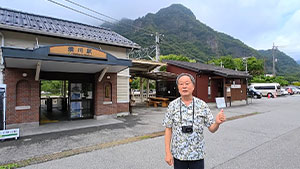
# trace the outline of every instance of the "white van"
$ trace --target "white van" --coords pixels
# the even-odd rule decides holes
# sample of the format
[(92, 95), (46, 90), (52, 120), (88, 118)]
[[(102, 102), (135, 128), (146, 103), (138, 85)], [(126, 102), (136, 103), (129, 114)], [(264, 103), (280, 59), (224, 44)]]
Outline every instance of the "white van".
[(280, 96), (281, 94), (281, 87), (279, 83), (252, 83), (249, 87), (249, 88), (253, 88), (257, 90), (262, 93), (263, 96), (268, 96), (269, 93), (271, 97), (274, 97), (276, 94), (276, 96)]

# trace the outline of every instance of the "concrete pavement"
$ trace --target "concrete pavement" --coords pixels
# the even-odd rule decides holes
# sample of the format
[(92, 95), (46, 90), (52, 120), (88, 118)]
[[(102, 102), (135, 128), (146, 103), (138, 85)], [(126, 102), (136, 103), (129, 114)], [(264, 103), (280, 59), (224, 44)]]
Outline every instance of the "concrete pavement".
[[(223, 124), (218, 132), (213, 135), (206, 130), (205, 134), (207, 155), (205, 161), (206, 168), (226, 168), (230, 169), (239, 168), (251, 169), (270, 168), (290, 168), (292, 169), (300, 167), (300, 161), (298, 160), (300, 153), (300, 146), (298, 143), (300, 131), (299, 114), (299, 106), (300, 96), (294, 96), (285, 99), (281, 98), (277, 100), (265, 100), (269, 108), (263, 113), (257, 115), (230, 121)], [(88, 168), (123, 169), (127, 168), (134, 169), (170, 168), (164, 161), (164, 147), (163, 136), (151, 139), (140, 141), (82, 154), (48, 162), (29, 166), (25, 168), (78, 168)]]
[[(80, 129), (66, 131), (62, 131), (39, 135), (34, 135), (23, 137), (19, 140), (13, 140), (0, 143), (0, 164), (4, 164), (39, 157), (47, 158), (49, 157), (44, 155), (51, 155), (55, 153), (71, 152), (71, 156), (74, 149), (76, 150), (90, 146), (109, 143), (124, 139), (140, 136), (143, 136), (150, 133), (163, 131), (165, 129), (160, 125), (166, 109), (164, 108), (152, 108), (136, 107), (133, 112), (138, 115), (124, 117), (114, 118), (111, 121), (116, 123), (97, 126)], [(245, 101), (233, 103), (232, 107), (225, 108), (225, 113), (227, 117), (233, 117), (250, 114), (254, 112), (266, 113), (271, 111), (274, 107), (269, 104), (278, 104), (285, 100), (289, 100), (290, 97), (283, 97), (281, 98), (271, 99), (253, 100), (251, 104), (245, 106)], [(216, 109), (214, 104), (209, 104), (214, 115), (220, 110)], [(73, 121), (83, 123), (89, 123), (89, 121)]]

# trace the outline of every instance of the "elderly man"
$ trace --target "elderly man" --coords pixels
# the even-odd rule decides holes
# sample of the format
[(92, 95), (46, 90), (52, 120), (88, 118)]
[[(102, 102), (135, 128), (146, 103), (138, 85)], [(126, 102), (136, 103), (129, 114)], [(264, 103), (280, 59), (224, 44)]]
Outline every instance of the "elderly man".
[(226, 119), (222, 109), (216, 116), (215, 122), (211, 112), (207, 104), (203, 101), (198, 98), (192, 96), (195, 85), (195, 80), (193, 76), (187, 73), (183, 73), (177, 76), (176, 82), (178, 87), (179, 92), (181, 96), (170, 103), (164, 119), (162, 124), (166, 127), (165, 132), (165, 160), (170, 166), (174, 164), (174, 169), (204, 169), (204, 139), (203, 135), (204, 127), (205, 126), (213, 133), (218, 130), (219, 127)]

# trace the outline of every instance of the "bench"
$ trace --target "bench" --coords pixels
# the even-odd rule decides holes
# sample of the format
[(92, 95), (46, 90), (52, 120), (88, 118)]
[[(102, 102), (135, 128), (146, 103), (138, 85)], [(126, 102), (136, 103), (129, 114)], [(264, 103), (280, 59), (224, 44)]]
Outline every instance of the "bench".
[(162, 108), (163, 107), (167, 107), (168, 105), (169, 98), (168, 100), (168, 98), (158, 97), (149, 97), (149, 99), (148, 97), (149, 101), (157, 102), (161, 103)]
[(144, 101), (147, 103), (147, 107), (149, 107), (151, 105), (155, 106), (153, 107), (158, 107), (158, 104), (160, 104), (160, 101), (146, 100), (148, 101)]

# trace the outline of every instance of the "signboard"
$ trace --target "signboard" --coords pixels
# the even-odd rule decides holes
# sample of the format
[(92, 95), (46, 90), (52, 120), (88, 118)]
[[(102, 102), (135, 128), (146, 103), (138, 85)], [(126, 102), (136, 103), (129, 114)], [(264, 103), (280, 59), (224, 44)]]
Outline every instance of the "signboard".
[(239, 84), (233, 84), (232, 83), (231, 88), (241, 88), (241, 85)]
[(11, 129), (7, 130), (0, 130), (0, 140), (5, 139), (13, 138), (17, 139), (19, 136), (19, 129)]
[(53, 54), (65, 55), (78, 56), (93, 57), (103, 59), (107, 59), (107, 54), (99, 50), (97, 50), (93, 48), (78, 46), (71, 46), (67, 45), (65, 46), (56, 46), (50, 47), (50, 53)]
[(226, 95), (227, 97), (231, 97), (231, 86), (226, 86)]
[(226, 106), (224, 97), (218, 97), (214, 98), (216, 99), (217, 108), (225, 108)]

